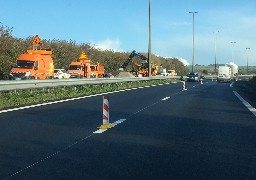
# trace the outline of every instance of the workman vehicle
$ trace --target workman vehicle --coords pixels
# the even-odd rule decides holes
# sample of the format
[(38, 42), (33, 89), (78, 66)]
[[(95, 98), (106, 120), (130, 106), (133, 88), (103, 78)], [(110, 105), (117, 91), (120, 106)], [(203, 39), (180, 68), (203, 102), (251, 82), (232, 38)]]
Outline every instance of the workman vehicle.
[[(138, 76), (147, 77), (149, 74), (149, 67), (148, 58), (147, 58), (143, 55), (139, 53), (134, 50), (133, 50), (131, 54), (129, 56), (127, 60), (123, 63), (119, 69), (121, 71), (127, 71), (127, 68), (130, 63), (131, 63), (133, 58), (136, 57), (140, 58), (143, 61), (140, 64), (136, 63), (132, 63), (132, 70), (130, 72), (136, 76)], [(154, 76), (156, 75), (156, 69), (151, 63), (151, 75)], [(133, 66), (135, 65), (136, 67)]]
[(104, 77), (105, 71), (103, 66), (98, 63), (96, 64), (92, 64), (90, 59), (87, 56), (84, 51), (83, 51), (80, 56), (77, 62), (71, 62), (69, 66), (68, 72), (71, 76), (71, 78), (95, 78)]
[(32, 41), (33, 49), (31, 50), (27, 50), (27, 53), (22, 54), (17, 58), (16, 65), (11, 67), (10, 79), (14, 80), (23, 79), (52, 79), (54, 76), (54, 67), (53, 60), (51, 56), (52, 54), (52, 50), (50, 49), (43, 49), (41, 48), (42, 44), (40, 39), (37, 34)]

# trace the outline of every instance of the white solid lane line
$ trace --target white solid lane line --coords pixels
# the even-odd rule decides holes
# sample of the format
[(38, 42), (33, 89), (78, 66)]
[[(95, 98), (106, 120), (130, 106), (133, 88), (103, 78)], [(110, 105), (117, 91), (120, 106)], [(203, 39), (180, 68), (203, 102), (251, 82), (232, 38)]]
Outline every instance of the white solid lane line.
[(234, 93), (245, 106), (256, 116), (256, 109), (253, 107), (246, 101), (235, 91), (233, 91)]
[[(29, 105), (21, 107), (14, 108), (3, 110), (2, 111), (0, 107), (0, 114), (3, 113), (5, 113), (19, 110), (31, 108), (42, 106), (54, 104), (65, 102), (71, 101), (93, 97), (102, 95), (115, 93), (127, 91), (139, 89), (151, 87), (152, 86), (143, 86), (141, 87), (131, 88), (129, 89), (119, 90), (108, 92), (101, 93), (97, 94), (90, 95), (78, 97), (68, 99), (60, 100), (49, 102), (42, 103), (33, 105)], [(153, 87), (157, 85), (152, 85)]]

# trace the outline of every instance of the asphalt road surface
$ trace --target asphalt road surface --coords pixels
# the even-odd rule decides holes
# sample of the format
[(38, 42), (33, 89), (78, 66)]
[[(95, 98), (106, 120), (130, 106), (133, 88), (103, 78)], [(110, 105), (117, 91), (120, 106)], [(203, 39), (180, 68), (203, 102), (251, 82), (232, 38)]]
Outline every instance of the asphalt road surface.
[(136, 89), (108, 94), (110, 100), (109, 104), (110, 110), (110, 122), (117, 126), (100, 133), (95, 133), (102, 122), (102, 95), (88, 97), (70, 101), (44, 105), (10, 111), (0, 111), (0, 179), (38, 179), (54, 179), (113, 180), (150, 179), (154, 180), (159, 179), (167, 180), (194, 179), (226, 179), (256, 179), (256, 118), (253, 112), (254, 108), (248, 109), (235, 94), (241, 91), (234, 84), (226, 83), (218, 83), (214, 81), (206, 81), (201, 84), (197, 82), (186, 82), (187, 91), (182, 91), (182, 83), (156, 86)]

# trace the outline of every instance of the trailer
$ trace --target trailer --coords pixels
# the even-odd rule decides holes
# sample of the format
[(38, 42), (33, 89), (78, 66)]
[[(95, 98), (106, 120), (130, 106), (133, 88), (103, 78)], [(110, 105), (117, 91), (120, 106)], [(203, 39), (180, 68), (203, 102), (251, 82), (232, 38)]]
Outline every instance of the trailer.
[(228, 66), (219, 66), (218, 71), (217, 82), (230, 82), (231, 80), (231, 68)]

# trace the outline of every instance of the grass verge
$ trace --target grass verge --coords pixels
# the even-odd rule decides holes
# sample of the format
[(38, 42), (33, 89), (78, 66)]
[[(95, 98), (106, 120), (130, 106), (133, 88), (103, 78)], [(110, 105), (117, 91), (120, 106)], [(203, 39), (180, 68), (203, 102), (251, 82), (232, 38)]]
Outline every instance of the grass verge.
[(95, 94), (100, 93), (108, 92), (136, 87), (140, 87), (150, 85), (155, 85), (167, 83), (171, 83), (177, 80), (172, 79), (160, 79), (158, 80), (139, 81), (133, 82), (126, 82), (109, 84), (95, 85), (76, 86), (68, 87), (47, 88), (41, 89), (21, 90), (4, 92), (0, 92), (0, 108), (4, 108), (13, 107), (31, 104), (41, 103), (49, 101), (78, 97)]

